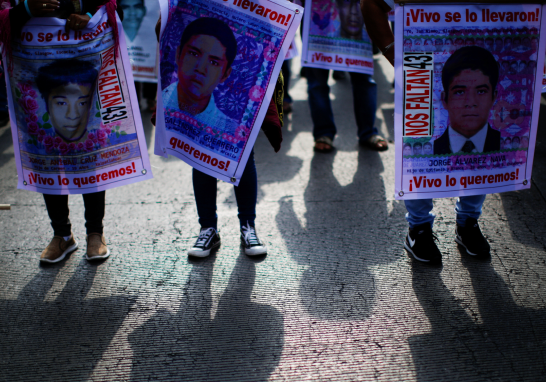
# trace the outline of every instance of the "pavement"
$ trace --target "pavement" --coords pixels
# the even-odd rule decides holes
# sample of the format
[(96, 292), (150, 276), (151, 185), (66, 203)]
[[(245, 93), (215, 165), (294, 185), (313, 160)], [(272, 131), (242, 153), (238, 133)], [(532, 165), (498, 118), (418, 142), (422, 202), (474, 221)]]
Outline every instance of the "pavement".
[[(98, 265), (84, 260), (85, 238), (82, 197), (70, 197), (71, 219), (80, 248), (59, 265), (39, 266), (39, 256), (53, 235), (41, 194), (18, 190), (10, 127), (0, 127), (0, 203), (11, 203), (12, 211), (0, 211), (0, 381), (546, 381), (546, 131), (546, 109), (542, 113), (531, 190), (487, 195), (480, 224), (493, 249), (490, 261), (479, 261), (466, 255), (454, 241), (454, 198), (435, 199), (436, 228), (444, 266), (436, 268), (412, 261), (402, 248), (407, 227), (403, 202), (394, 200), (394, 144), (388, 151), (379, 153), (357, 146), (350, 80), (332, 81), (332, 100), (339, 132), (334, 154), (314, 154), (305, 79), (299, 77), (299, 64), (294, 61), (291, 93), (294, 99), (294, 112), (288, 116), (282, 150), (276, 155), (262, 133), (255, 146), (259, 183), (256, 229), (269, 248), (268, 256), (255, 259), (245, 256), (240, 249), (236, 204), (232, 185), (218, 182), (218, 213), (223, 243), (216, 254), (201, 260), (188, 259), (186, 252), (199, 230), (191, 180), (191, 168), (174, 157), (164, 159), (153, 155), (154, 132), (147, 113), (142, 114), (155, 179), (107, 191), (105, 233), (112, 256)], [(375, 77), (379, 88), (378, 128), (393, 142), (393, 72), (384, 59), (377, 56)]]

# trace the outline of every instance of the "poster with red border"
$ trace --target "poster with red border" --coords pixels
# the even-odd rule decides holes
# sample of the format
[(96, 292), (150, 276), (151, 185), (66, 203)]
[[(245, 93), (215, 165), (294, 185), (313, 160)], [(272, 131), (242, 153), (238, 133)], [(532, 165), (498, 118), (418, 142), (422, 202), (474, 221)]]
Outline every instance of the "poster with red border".
[(161, 0), (160, 71), (155, 154), (166, 157), (173, 155), (200, 171), (221, 180), (238, 185), (269, 105), (281, 67), (302, 17), (303, 9), (286, 0), (251, 0), (193, 0), (189, 2), (178, 0)]
[[(33, 18), (25, 24), (20, 37), (14, 38), (10, 58), (4, 53), (4, 68), (8, 93), (8, 102), (18, 178), (18, 188), (49, 194), (81, 194), (101, 191), (149, 179), (152, 175), (132, 73), (123, 34), (119, 34), (119, 46), (117, 54), (113, 30), (105, 10), (101, 8), (95, 13), (84, 30), (65, 32), (65, 20), (54, 18)], [(116, 14), (118, 31), (122, 31), (121, 23)], [(11, 61), (14, 70), (8, 69)]]
[(543, 68), (546, 44), (544, 37), (545, 17), (540, 4), (447, 4), (443, 5), (407, 4), (396, 8), (395, 112), (396, 160), (395, 195), (397, 199), (415, 199), (484, 194), (525, 189), (530, 187), (542, 87), (542, 73), (536, 68)]

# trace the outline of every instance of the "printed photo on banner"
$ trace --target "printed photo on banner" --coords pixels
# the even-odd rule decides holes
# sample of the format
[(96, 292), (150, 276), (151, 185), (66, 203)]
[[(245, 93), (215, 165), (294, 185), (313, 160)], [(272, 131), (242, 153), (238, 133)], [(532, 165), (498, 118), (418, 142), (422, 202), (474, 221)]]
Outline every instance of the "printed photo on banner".
[(124, 18), (122, 23), (125, 34), (127, 45), (128, 55), (130, 59), (135, 80), (142, 82), (157, 82), (157, 42), (155, 34), (153, 31), (159, 16), (159, 3), (155, 0), (120, 0), (119, 4), (123, 10)]
[(157, 140), (161, 146), (159, 155), (172, 154), (215, 177), (237, 183), (262, 122), (283, 61), (302, 15), (294, 11), (301, 8), (284, 1), (279, 4), (270, 1), (260, 0), (253, 2), (239, 0), (219, 1), (207, 1), (195, 0), (190, 3), (181, 1), (161, 2), (168, 12), (164, 17), (167, 21), (162, 30), (160, 44), (160, 87), (161, 103), (164, 113), (158, 119)]
[(398, 43), (396, 66), (396, 105), (397, 163), (396, 196), (401, 199), (481, 194), (528, 188), (532, 165), (542, 78), (536, 68), (544, 66), (544, 48), (539, 49), (542, 14), (541, 5), (431, 5), (398, 7), (396, 24), (404, 27), (396, 30)]
[(373, 61), (372, 44), (365, 28), (359, 0), (306, 0), (306, 7), (307, 11), (304, 16), (303, 33), (303, 43), (302, 66), (366, 73), (373, 74)]
[(94, 192), (150, 178), (146, 145), (143, 139), (140, 114), (132, 108), (132, 96), (129, 85), (133, 86), (125, 55), (125, 63), (120, 52), (115, 58), (113, 33), (105, 11), (99, 10), (85, 30), (64, 32), (64, 20), (49, 18), (36, 18), (27, 23), (22, 31), (22, 38), (14, 41), (11, 58), (14, 69), (8, 77), (8, 100), (13, 123), (12, 130), (18, 164), (20, 188), (55, 194), (82, 193)]

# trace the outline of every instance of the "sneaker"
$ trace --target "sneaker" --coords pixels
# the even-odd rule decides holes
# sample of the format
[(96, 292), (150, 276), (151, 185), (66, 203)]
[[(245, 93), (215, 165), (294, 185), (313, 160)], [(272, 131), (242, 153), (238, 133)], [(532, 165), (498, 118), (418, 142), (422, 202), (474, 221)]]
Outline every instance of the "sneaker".
[(200, 258), (206, 257), (210, 254), (211, 250), (220, 246), (221, 242), (219, 233), (212, 227), (207, 228), (202, 228), (196, 241), (192, 248), (188, 252), (188, 256), (202, 257)]
[(40, 261), (44, 263), (56, 263), (61, 261), (70, 253), (77, 249), (78, 245), (72, 234), (69, 240), (65, 240), (60, 236), (54, 236), (50, 243), (42, 253), (41, 252)]
[(466, 221), (464, 227), (457, 224), (455, 241), (464, 247), (469, 255), (481, 257), (485, 257), (490, 256), (490, 246), (480, 229), (477, 219), (469, 218)]
[(251, 226), (247, 222), (247, 226), (241, 226), (241, 245), (243, 246), (245, 254), (249, 256), (254, 256), (263, 255), (267, 254), (267, 247), (260, 240), (257, 236), (255, 229), (255, 227)]
[(409, 229), (404, 245), (405, 249), (418, 261), (430, 263), (441, 263), (441, 254), (435, 242), (438, 240), (436, 236), (433, 232), (430, 223), (426, 223), (414, 227), (413, 229)]
[(85, 258), (89, 261), (105, 259), (109, 257), (110, 253), (107, 247), (106, 242), (104, 235), (97, 233), (92, 233), (87, 236), (87, 250)]

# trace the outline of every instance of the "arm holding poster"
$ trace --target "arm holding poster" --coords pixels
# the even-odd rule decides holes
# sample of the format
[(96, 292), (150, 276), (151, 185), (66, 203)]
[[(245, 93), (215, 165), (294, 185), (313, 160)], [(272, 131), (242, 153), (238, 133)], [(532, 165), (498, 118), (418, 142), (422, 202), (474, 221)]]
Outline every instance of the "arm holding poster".
[(280, 69), (301, 18), (301, 8), (287, 2), (260, 0), (250, 2), (232, 1), (196, 1), (190, 5), (181, 1), (161, 1), (160, 66), (156, 136), (156, 154), (164, 156), (171, 154), (193, 166), (193, 186), (201, 229), (195, 244), (187, 251), (190, 256), (205, 257), (220, 245), (216, 208), (217, 178), (234, 184), (239, 214), (242, 247), (248, 256), (267, 254), (267, 247), (257, 236), (255, 227), (257, 192), (257, 176), (254, 158), (253, 145), (261, 126), (277, 152), (280, 148), (282, 117), (282, 79)]
[(371, 39), (379, 48), (383, 53), (389, 62), (394, 66), (394, 40), (394, 36), (388, 22), (388, 17), (387, 15), (390, 9), (389, 5), (383, 0), (376, 1), (372, 0), (365, 0), (361, 2), (362, 12), (368, 33)]

